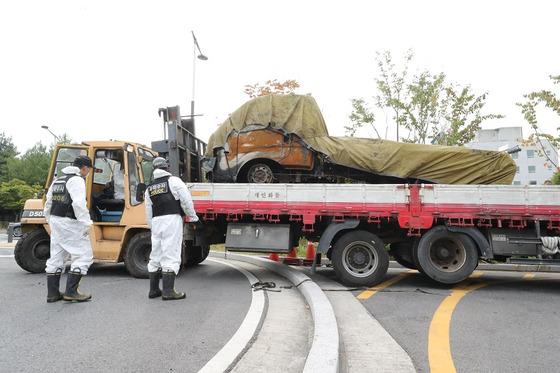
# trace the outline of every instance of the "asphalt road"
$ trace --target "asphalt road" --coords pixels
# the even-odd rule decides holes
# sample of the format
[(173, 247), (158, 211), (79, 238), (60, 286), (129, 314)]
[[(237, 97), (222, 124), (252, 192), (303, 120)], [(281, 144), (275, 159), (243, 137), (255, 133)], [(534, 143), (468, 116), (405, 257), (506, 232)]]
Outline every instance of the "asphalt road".
[(549, 372), (558, 371), (557, 352), (560, 329), (560, 313), (557, 308), (560, 301), (560, 273), (543, 273), (483, 270), (476, 271), (471, 278), (460, 284), (450, 286), (433, 283), (416, 272), (401, 268), (390, 269), (383, 282), (369, 291), (357, 290), (352, 292), (408, 354), (418, 372)]
[[(29, 274), (18, 267), (12, 256), (13, 246), (0, 246), (0, 276), (3, 326), (0, 330), (0, 367), (2, 371), (57, 371), (61, 366), (70, 371), (141, 371), (170, 370), (186, 372), (231, 370), (236, 372), (257, 371), (302, 372), (314, 343), (313, 316), (306, 299), (286, 278), (253, 264), (212, 257), (198, 266), (182, 273), (177, 279), (177, 289), (187, 291), (186, 301), (167, 302), (147, 299), (148, 281), (130, 277), (122, 265), (93, 265), (83, 284), (83, 290), (93, 293), (94, 299), (84, 304), (46, 303), (45, 276)], [(309, 276), (327, 296), (335, 313), (340, 340), (339, 372), (407, 371), (430, 372), (493, 372), (556, 371), (556, 349), (560, 327), (560, 318), (557, 307), (560, 296), (560, 273), (539, 273), (489, 270), (483, 265), (465, 282), (455, 285), (435, 284), (417, 273), (393, 264), (382, 283), (373, 288), (349, 288), (336, 283), (333, 268), (320, 267), (314, 275), (307, 266), (296, 269)], [(278, 288), (254, 293), (250, 285), (256, 281), (274, 281)]]
[(226, 342), (232, 338), (244, 320), (252, 301), (252, 291), (248, 279), (238, 270), (215, 261), (208, 261), (178, 275), (175, 288), (187, 292), (187, 299), (182, 301), (163, 301), (159, 299), (148, 299), (149, 280), (131, 278), (122, 265), (92, 265), (81, 287), (83, 291), (92, 293), (93, 301), (81, 303), (58, 302), (46, 303), (46, 276), (42, 274), (29, 274), (18, 267), (13, 258), (9, 258), (10, 249), (2, 248), (0, 252), (0, 302), (2, 309), (0, 336), (0, 367), (3, 372), (62, 371), (166, 371), (197, 372), (222, 349)]

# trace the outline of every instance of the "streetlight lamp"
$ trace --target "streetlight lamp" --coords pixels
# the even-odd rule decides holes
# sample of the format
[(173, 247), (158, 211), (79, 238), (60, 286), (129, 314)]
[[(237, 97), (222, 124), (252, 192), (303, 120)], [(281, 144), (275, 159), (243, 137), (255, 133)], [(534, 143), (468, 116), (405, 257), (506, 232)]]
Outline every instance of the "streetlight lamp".
[[(196, 58), (200, 59), (200, 60), (204, 61), (208, 60), (208, 57), (202, 54), (201, 50), (198, 43), (194, 33), (195, 32), (191, 31), (193, 38), (194, 42), (193, 59), (193, 69), (192, 90), (191, 112), (191, 117), (193, 121), (193, 125), (194, 123), (194, 107), (195, 87), (195, 72)], [(199, 54), (197, 57), (197, 50), (198, 49)]]
[(60, 141), (58, 136), (56, 135), (51, 131), (50, 130), (48, 126), (44, 125), (43, 125), (40, 127), (46, 130), (51, 134), (52, 134), (55, 140), (54, 142), (55, 144), (59, 142)]

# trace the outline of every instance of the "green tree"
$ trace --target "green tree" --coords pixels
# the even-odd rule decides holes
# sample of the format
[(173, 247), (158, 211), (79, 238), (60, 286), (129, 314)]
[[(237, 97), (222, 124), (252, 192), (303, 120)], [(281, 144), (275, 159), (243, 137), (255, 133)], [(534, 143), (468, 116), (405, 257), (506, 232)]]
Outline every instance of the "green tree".
[(17, 178), (27, 183), (27, 185), (34, 186), (36, 185), (43, 186), (47, 178), (51, 162), (53, 151), (52, 150), (47, 150), (46, 146), (39, 142), (29, 149), (20, 157), (15, 157), (8, 162), (8, 174), (10, 179)]
[[(403, 110), (402, 102), (406, 100), (406, 96), (408, 92), (407, 87), (407, 80), (409, 65), (413, 58), (413, 54), (412, 50), (408, 50), (404, 56), (404, 61), (403, 70), (399, 72), (389, 51), (380, 52), (376, 51), (376, 60), (380, 75), (375, 80), (376, 87), (379, 93), (374, 98), (374, 102), (377, 107), (381, 109), (388, 108), (392, 110), (394, 114), (392, 119), (394, 120), (396, 127), (396, 137), (398, 142), (400, 140), (399, 133), (399, 126), (401, 122), (401, 114)], [(388, 129), (386, 125), (386, 134)]]
[(375, 120), (374, 114), (371, 110), (368, 105), (363, 98), (359, 99), (352, 99), (353, 112), (351, 114), (349, 118), (352, 123), (348, 126), (344, 127), (346, 131), (353, 137), (355, 133), (359, 128), (363, 127), (364, 124), (368, 124), (376, 133), (378, 138), (382, 138), (374, 124)]
[(419, 76), (415, 76), (413, 82), (407, 86), (409, 101), (401, 102), (396, 103), (403, 109), (403, 113), (398, 119), (398, 124), (409, 130), (410, 135), (407, 141), (415, 143), (425, 143), (428, 138), (435, 138), (433, 131), (440, 123), (442, 114), (441, 108), (441, 96), (443, 89), (445, 80), (445, 76), (442, 72), (438, 75), (431, 75), (428, 71), (424, 71)]
[(433, 134), (431, 137), (432, 143), (443, 145), (457, 145), (461, 146), (473, 140), (480, 128), (483, 121), (493, 119), (500, 119), (505, 117), (503, 115), (495, 114), (489, 114), (483, 115), (482, 111), (486, 103), (487, 92), (477, 96), (472, 92), (470, 85), (462, 88), (449, 83), (444, 89), (443, 99), (440, 103), (440, 108), (442, 115), (442, 119), (439, 126), (435, 126)]
[[(547, 148), (547, 141), (555, 151), (560, 145), (560, 137), (546, 133), (540, 129), (537, 116), (537, 108), (543, 105), (545, 109), (549, 109), (560, 117), (560, 101), (557, 97), (556, 93), (548, 90), (542, 90), (530, 93), (523, 96), (526, 100), (522, 103), (516, 103), (521, 107), (524, 118), (531, 126), (533, 132), (523, 144), (527, 146), (533, 146), (537, 148), (537, 153), (545, 158), (558, 170), (560, 170), (559, 165), (550, 158), (550, 156), (542, 150)], [(552, 76), (551, 74), (550, 78), (554, 84), (560, 84), (560, 76)], [(560, 130), (560, 126), (557, 126), (556, 130)]]
[(13, 143), (11, 137), (7, 137), (3, 131), (0, 135), (0, 182), (9, 181), (8, 170), (7, 165), (9, 161), (15, 157), (18, 153), (17, 149)]
[(19, 214), (23, 207), (26, 200), (32, 198), (35, 193), (41, 193), (41, 186), (33, 187), (27, 185), (24, 181), (17, 179), (13, 179), (9, 181), (0, 183), (0, 210), (7, 211), (13, 211), (13, 212), (17, 221), (20, 217)]
[[(377, 89), (379, 94), (374, 97), (375, 106), (383, 110), (389, 108), (393, 113), (392, 119), (396, 125), (398, 141), (425, 143), (429, 141), (434, 144), (455, 145), (462, 145), (472, 140), (480, 128), (480, 124), (486, 119), (503, 118), (503, 116), (491, 114), (485, 115), (481, 114), (488, 92), (476, 97), (468, 85), (464, 88), (447, 82), (445, 73), (433, 74), (426, 70), (409, 78), (408, 70), (414, 54), (409, 50), (405, 55), (402, 71), (398, 72), (390, 53), (386, 51), (382, 53), (377, 52), (377, 62), (380, 72), (380, 77), (375, 79)], [(364, 99), (353, 100), (353, 111), (350, 117), (352, 125), (344, 128), (352, 135), (365, 123), (374, 127), (373, 121), (374, 117), (372, 112), (367, 109)], [(400, 126), (408, 130), (408, 136), (400, 136), (399, 131)], [(363, 119), (363, 123), (358, 122)]]

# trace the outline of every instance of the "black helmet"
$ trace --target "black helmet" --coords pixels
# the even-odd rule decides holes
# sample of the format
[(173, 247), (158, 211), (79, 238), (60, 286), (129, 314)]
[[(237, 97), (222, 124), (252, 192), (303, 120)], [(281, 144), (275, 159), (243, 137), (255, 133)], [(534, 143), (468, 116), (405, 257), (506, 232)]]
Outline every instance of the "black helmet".
[(91, 158), (87, 156), (83, 155), (78, 155), (75, 159), (73, 163), (73, 165), (78, 167), (80, 168), (84, 166), (86, 166), (92, 168), (93, 168), (93, 166)]
[(161, 157), (157, 157), (153, 160), (152, 164), (154, 169), (163, 169), (167, 170), (169, 167), (167, 160)]

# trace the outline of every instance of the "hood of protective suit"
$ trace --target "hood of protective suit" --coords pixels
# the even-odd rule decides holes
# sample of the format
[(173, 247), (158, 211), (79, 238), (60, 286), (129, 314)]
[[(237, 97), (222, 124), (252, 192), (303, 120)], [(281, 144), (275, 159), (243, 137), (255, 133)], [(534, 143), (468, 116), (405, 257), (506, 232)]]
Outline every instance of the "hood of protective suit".
[(80, 175), (80, 169), (76, 166), (68, 166), (64, 168), (63, 167), (62, 172), (67, 175), (71, 174)]
[(324, 119), (314, 98), (310, 96), (294, 95), (266, 95), (247, 102), (228, 117), (210, 137), (206, 153), (206, 157), (212, 157), (216, 148), (223, 147), (231, 133), (241, 131), (251, 124), (254, 128), (271, 126), (297, 135), (312, 149), (327, 156), (334, 163), (378, 174), (403, 178), (415, 178), (435, 183), (458, 184), (512, 184), (516, 171), (516, 165), (510, 155), (504, 152), (485, 150), (479, 150), (456, 146), (443, 146), (403, 143), (386, 140), (349, 137), (337, 137), (329, 136)]
[(155, 169), (153, 173), (154, 179), (155, 179), (167, 176), (171, 176), (171, 174), (167, 171), (163, 169)]

